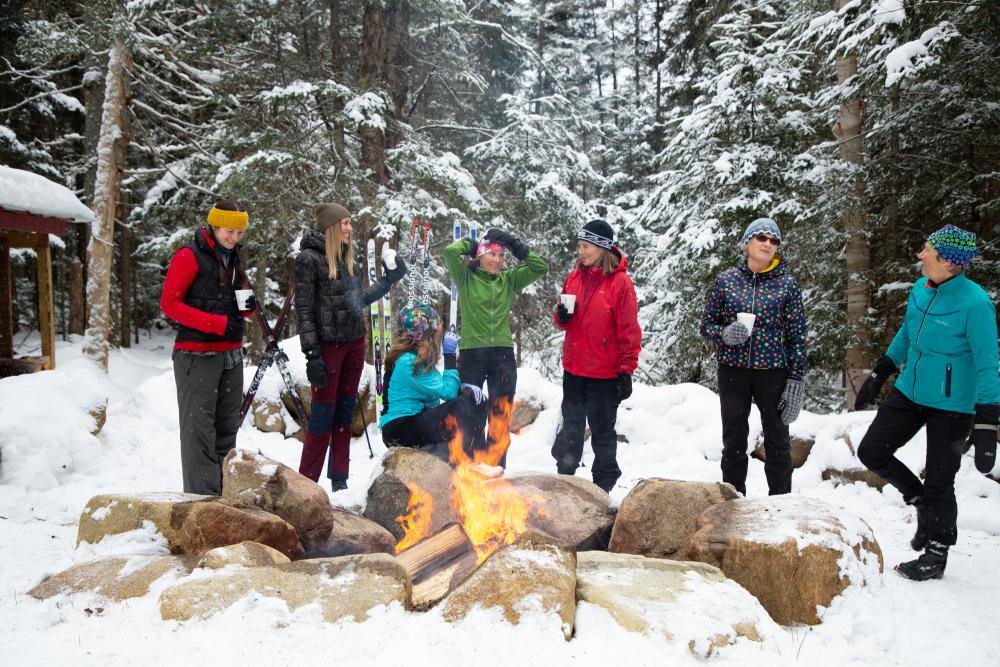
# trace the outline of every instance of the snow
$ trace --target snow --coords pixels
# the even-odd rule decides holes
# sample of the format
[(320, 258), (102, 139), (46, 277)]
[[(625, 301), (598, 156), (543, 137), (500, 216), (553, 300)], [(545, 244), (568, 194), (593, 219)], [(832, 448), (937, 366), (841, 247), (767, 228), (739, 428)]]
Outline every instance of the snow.
[(73, 192), (66, 187), (37, 174), (0, 165), (0, 209), (15, 212), (26, 212), (42, 216), (67, 219), (78, 222), (90, 222), (93, 218), (93, 212), (82, 204)]
[[(201, 621), (161, 622), (157, 596), (177, 575), (161, 577), (144, 597), (117, 604), (86, 593), (37, 601), (25, 594), (44, 577), (91, 558), (121, 554), (136, 568), (144, 558), (165, 553), (166, 543), (150, 526), (74, 549), (78, 516), (95, 494), (156, 493), (168, 498), (181, 489), (175, 390), (168, 338), (147, 338), (136, 348), (111, 351), (107, 377), (81, 356), (79, 336), (57, 345), (57, 370), (0, 380), (0, 558), (4, 573), (0, 599), (0, 645), (12, 664), (129, 665), (139, 660), (159, 665), (318, 664), (331, 660), (355, 666), (392, 664), (481, 665), (633, 665), (700, 664), (704, 662), (657, 632), (628, 633), (602, 609), (584, 602), (578, 606), (574, 639), (565, 642), (559, 618), (526, 600), (521, 624), (510, 625), (497, 610), (477, 610), (458, 623), (445, 622), (438, 611), (408, 613), (397, 604), (373, 609), (365, 622), (323, 623), (315, 604), (290, 613), (283, 603), (252, 594), (222, 614)], [(861, 533), (860, 516), (871, 527), (885, 555), (887, 570), (865, 586), (852, 585), (822, 613), (823, 623), (814, 627), (777, 627), (763, 645), (742, 640), (711, 658), (727, 665), (1000, 664), (1000, 639), (994, 629), (995, 603), (1000, 591), (995, 565), (1000, 555), (1000, 485), (976, 472), (970, 456), (964, 457), (956, 480), (960, 534), (943, 580), (916, 584), (894, 575), (892, 565), (914, 557), (907, 544), (914, 528), (912, 511), (890, 487), (882, 493), (863, 485), (838, 485), (820, 478), (825, 466), (862, 467), (852, 453), (874, 415), (872, 411), (821, 415), (804, 412), (791, 433), (817, 440), (807, 463), (795, 472), (793, 497), (806, 505), (820, 501), (833, 505), (846, 534)], [(616, 505), (640, 479), (650, 476), (717, 482), (721, 431), (717, 395), (698, 384), (651, 386), (636, 383), (634, 394), (619, 409), (619, 462), (625, 474), (610, 494)], [(508, 460), (510, 472), (553, 471), (549, 448), (559, 424), (561, 389), (530, 367), (519, 369), (518, 395), (544, 406), (536, 422), (514, 436)], [(364, 506), (368, 482), (380, 473), (384, 448), (375, 428), (370, 429), (375, 458), (369, 458), (364, 437), (353, 441), (349, 489), (329, 496), (335, 504), (357, 510)], [(247, 419), (239, 435), (238, 446), (297, 468), (300, 442), (254, 430)], [(714, 606), (710, 587), (693, 587), (689, 595), (690, 628), (699, 628), (700, 611)], [(764, 499), (768, 492), (761, 462), (751, 460), (747, 487), (751, 498)], [(919, 471), (926, 442), (922, 431), (899, 453), (905, 464)], [(108, 397), (108, 422), (96, 438), (88, 409), (102, 397)], [(297, 377), (305, 368), (295, 340), (282, 343)], [(261, 391), (277, 391), (278, 373), (271, 369)], [(759, 412), (751, 412), (751, 442), (761, 433)], [(580, 474), (586, 475), (593, 458), (588, 445)]]
[(885, 57), (886, 73), (885, 87), (891, 87), (904, 78), (917, 72), (930, 63), (929, 45), (940, 38), (947, 39), (949, 32), (943, 24), (927, 30), (916, 40), (905, 43), (894, 49)]
[(903, 0), (879, 0), (874, 15), (874, 22), (877, 24), (901, 24), (905, 21), (906, 15)]

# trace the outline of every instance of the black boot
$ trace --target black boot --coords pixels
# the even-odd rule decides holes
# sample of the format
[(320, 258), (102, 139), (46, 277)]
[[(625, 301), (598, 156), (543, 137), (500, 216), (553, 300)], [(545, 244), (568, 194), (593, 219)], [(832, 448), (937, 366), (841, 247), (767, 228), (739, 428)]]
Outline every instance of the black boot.
[(347, 489), (347, 481), (342, 479), (331, 479), (331, 487), (333, 492), (343, 491)]
[(922, 496), (918, 496), (908, 501), (908, 504), (913, 505), (916, 511), (917, 524), (916, 531), (910, 542), (911, 548), (915, 551), (922, 551), (927, 547), (929, 540), (929, 536), (927, 530), (928, 516), (928, 511)]
[(916, 581), (922, 581), (942, 578), (945, 569), (949, 547), (941, 543), (931, 540), (927, 545), (925, 552), (915, 560), (898, 564), (895, 569), (903, 577)]

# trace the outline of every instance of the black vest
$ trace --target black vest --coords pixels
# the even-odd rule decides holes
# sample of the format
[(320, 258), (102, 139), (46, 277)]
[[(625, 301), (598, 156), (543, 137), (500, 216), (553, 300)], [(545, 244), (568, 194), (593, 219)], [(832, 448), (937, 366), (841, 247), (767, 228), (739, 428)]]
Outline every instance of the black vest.
[[(239, 324), (235, 331), (228, 335), (219, 335), (203, 332), (181, 324), (175, 341), (214, 342), (243, 342), (243, 318), (237, 306), (235, 292), (235, 282), (239, 273), (239, 245), (236, 246), (230, 256), (229, 268), (227, 270), (214, 248), (210, 247), (203, 235), (203, 230), (199, 230), (187, 248), (191, 250), (196, 260), (198, 268), (197, 274), (182, 300), (185, 304), (202, 311), (218, 315), (234, 316)], [(220, 281), (224, 281), (224, 287), (220, 286)]]

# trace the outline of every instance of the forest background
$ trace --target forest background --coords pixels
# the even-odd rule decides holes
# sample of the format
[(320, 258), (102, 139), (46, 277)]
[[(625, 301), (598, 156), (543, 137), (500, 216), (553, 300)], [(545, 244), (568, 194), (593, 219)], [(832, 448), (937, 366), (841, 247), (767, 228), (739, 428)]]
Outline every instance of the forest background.
[[(128, 346), (142, 331), (169, 326), (157, 307), (165, 269), (173, 250), (187, 243), (217, 197), (238, 198), (249, 207), (251, 221), (245, 244), (251, 278), (273, 317), (289, 285), (291, 259), (317, 201), (339, 201), (355, 212), (356, 242), (376, 235), (408, 251), (410, 225), (415, 217), (432, 223), (431, 297), (447, 312), (448, 280), (439, 257), (455, 223), (510, 229), (550, 263), (550, 274), (516, 299), (512, 319), (521, 360), (557, 376), (561, 338), (550, 323), (551, 311), (575, 255), (576, 230), (589, 219), (602, 216), (614, 225), (638, 290), (644, 349), (636, 377), (649, 383), (715, 383), (714, 352), (696, 333), (707, 287), (714, 275), (739, 261), (738, 238), (750, 219), (770, 215), (782, 226), (782, 252), (803, 289), (810, 325), (807, 406), (814, 410), (843, 410), (846, 394), (885, 347), (899, 324), (909, 287), (918, 276), (914, 257), (929, 232), (949, 222), (977, 232), (984, 252), (969, 272), (997, 300), (1000, 265), (1000, 4), (994, 0), (581, 0), (573, 3), (538, 0), (131, 0), (0, 0), (0, 164), (32, 171), (69, 186), (88, 207), (110, 202), (115, 236), (109, 268), (94, 268), (88, 253), (96, 226), (75, 224), (55, 253), (56, 327), (60, 335), (84, 334), (95, 311), (94, 270), (110, 283), (107, 326), (111, 345)], [(14, 322), (26, 329), (37, 327), (33, 250), (14, 251)], [(110, 177), (99, 177), (102, 108), (112, 151)], [(254, 331), (252, 349), (259, 355), (261, 334)]]

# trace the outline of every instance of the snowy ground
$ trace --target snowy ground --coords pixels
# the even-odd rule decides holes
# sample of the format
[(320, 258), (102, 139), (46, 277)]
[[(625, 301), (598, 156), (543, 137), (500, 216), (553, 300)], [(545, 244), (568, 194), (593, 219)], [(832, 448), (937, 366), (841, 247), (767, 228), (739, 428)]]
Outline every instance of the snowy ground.
[[(542, 616), (515, 627), (486, 611), (453, 625), (434, 613), (409, 613), (396, 606), (375, 610), (365, 623), (323, 624), (316, 609), (304, 608), (293, 614), (282, 604), (249, 600), (206, 622), (160, 622), (156, 601), (160, 585), (144, 598), (121, 604), (101, 604), (86, 594), (38, 602), (24, 593), (47, 575), (93, 557), (136, 546), (104, 546), (74, 551), (77, 518), (86, 501), (97, 493), (179, 490), (181, 486), (175, 393), (168, 338), (153, 338), (136, 348), (112, 352), (109, 378), (103, 379), (80, 357), (78, 341), (58, 347), (59, 368), (53, 372), (0, 380), (0, 564), (0, 665), (128, 665), (137, 660), (156, 665), (233, 664), (458, 665), (637, 665), (696, 662), (683, 645), (670, 645), (662, 637), (627, 633), (598, 608), (581, 602), (577, 615), (577, 638), (563, 641), (558, 618)], [(719, 664), (906, 665), (1000, 665), (1000, 641), (995, 623), (1000, 580), (992, 569), (1000, 562), (1000, 485), (979, 475), (967, 457), (958, 476), (960, 542), (952, 551), (944, 580), (916, 584), (895, 576), (890, 566), (915, 556), (906, 545), (913, 529), (911, 514), (891, 488), (883, 494), (862, 485), (835, 486), (819, 476), (826, 465), (857, 466), (841, 436), (858, 443), (873, 413), (802, 415), (792, 432), (816, 437), (817, 443), (807, 464), (794, 474), (794, 492), (822, 499), (868, 520), (886, 556), (887, 572), (875, 587), (850, 589), (826, 611), (821, 626), (788, 628), (762, 646), (745, 640), (711, 659)], [(629, 439), (618, 448), (624, 475), (611, 496), (616, 503), (643, 477), (713, 481), (719, 478), (720, 431), (717, 395), (697, 385), (638, 387), (619, 412), (619, 431)], [(522, 368), (518, 394), (542, 401), (546, 407), (536, 423), (514, 438), (508, 460), (511, 471), (555, 471), (548, 451), (557, 426), (560, 389)], [(370, 431), (376, 456), (370, 460), (364, 437), (352, 442), (350, 489), (330, 496), (334, 503), (360, 510), (384, 449), (374, 428)], [(297, 468), (299, 441), (256, 431), (245, 425), (237, 443)], [(110, 397), (107, 426), (97, 438), (90, 436), (84, 408), (102, 396)], [(767, 494), (761, 463), (750, 461), (749, 496)], [(904, 460), (918, 471), (923, 453), (922, 433), (904, 449)], [(277, 372), (269, 372), (264, 393), (277, 391)], [(298, 366), (294, 341), (284, 345)], [(755, 411), (752, 431), (760, 425)]]

